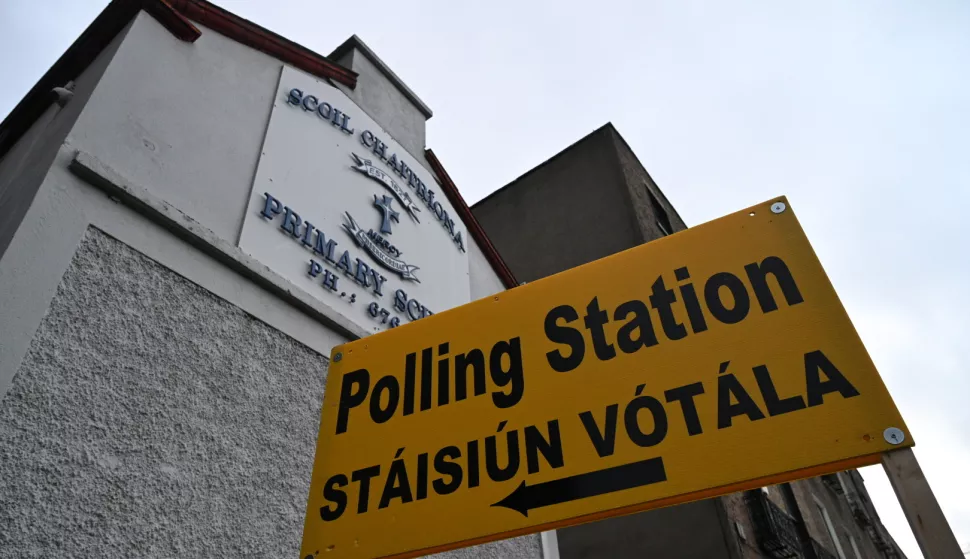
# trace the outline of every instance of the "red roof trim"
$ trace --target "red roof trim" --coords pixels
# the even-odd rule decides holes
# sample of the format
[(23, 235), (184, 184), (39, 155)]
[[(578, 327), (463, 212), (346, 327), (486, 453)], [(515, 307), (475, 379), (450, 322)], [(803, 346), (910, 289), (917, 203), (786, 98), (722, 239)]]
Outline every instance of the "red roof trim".
[(511, 289), (519, 285), (511, 271), (500, 255), (471, 211), (469, 207), (459, 192), (457, 187), (443, 167), (441, 163), (431, 149), (425, 149), (425, 156), (438, 178), (443, 191), (448, 199), (459, 214), (468, 229), (469, 233), (474, 239), (497, 274), (507, 288)]
[(181, 40), (188, 42), (195, 42), (201, 35), (201, 31), (191, 23), (191, 21), (180, 13), (166, 0), (141, 0), (141, 8), (151, 15), (164, 26), (174, 35)]
[[(356, 87), (357, 74), (329, 60), (323, 56), (284, 38), (270, 31), (204, 0), (168, 0), (173, 8), (189, 19), (194, 21), (240, 43), (267, 54), (299, 69), (321, 78), (334, 80), (351, 88)], [(164, 4), (167, 0), (146, 0), (147, 4)]]

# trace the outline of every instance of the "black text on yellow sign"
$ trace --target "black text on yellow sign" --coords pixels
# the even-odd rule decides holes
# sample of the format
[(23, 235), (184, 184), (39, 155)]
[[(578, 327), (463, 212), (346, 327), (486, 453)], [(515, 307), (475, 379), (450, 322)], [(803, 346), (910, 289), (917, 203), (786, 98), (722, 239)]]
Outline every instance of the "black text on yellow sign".
[(413, 556), (731, 492), (745, 488), (877, 462), (879, 454), (893, 446), (881, 436), (889, 426), (907, 430), (786, 200), (773, 201), (562, 273), (335, 349), (329, 373), (300, 557), (368, 558)]

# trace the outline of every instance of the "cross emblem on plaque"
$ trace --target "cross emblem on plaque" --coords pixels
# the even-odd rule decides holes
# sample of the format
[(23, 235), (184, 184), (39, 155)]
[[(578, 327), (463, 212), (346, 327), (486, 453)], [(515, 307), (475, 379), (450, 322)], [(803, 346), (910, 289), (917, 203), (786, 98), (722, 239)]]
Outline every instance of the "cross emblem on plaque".
[(380, 231), (383, 234), (392, 234), (391, 221), (398, 223), (399, 221), (399, 213), (392, 208), (393, 199), (389, 196), (385, 195), (379, 198), (377, 195), (374, 195), (374, 206), (380, 210), (382, 214), (382, 221)]

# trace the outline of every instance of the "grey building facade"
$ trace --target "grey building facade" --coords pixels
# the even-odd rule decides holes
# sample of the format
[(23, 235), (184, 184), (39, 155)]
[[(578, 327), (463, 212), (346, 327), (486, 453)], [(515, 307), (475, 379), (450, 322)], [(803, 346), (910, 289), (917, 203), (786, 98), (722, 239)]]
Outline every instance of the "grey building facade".
[[(900, 559), (904, 557), (878, 518), (859, 473), (854, 470), (567, 528), (558, 530), (559, 555), (564, 559), (659, 557), (675, 559), (745, 559), (768, 558), (845, 559)], [(533, 281), (686, 229), (686, 225), (612, 124), (607, 124), (474, 205), (473, 212), (519, 281)]]

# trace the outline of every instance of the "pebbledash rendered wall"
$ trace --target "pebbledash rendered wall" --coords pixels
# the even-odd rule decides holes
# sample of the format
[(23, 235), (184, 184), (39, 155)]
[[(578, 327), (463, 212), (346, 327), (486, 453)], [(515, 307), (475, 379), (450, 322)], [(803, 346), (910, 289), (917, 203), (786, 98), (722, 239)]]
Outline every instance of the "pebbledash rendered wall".
[[(21, 198), (0, 208), (3, 223), (19, 223), (0, 261), (0, 557), (227, 557), (294, 558), (298, 553), (330, 348), (366, 331), (237, 248), (281, 70), (281, 62), (204, 28), (196, 43), (182, 43), (150, 16), (141, 12), (79, 80), (75, 96), (63, 110), (56, 107), (22, 139), (50, 151), (38, 175), (36, 149), (13, 149), (0, 163), (0, 173)], [(449, 557), (556, 558), (553, 535), (524, 537), (448, 553)], [(470, 300), (492, 294), (504, 288), (474, 240), (466, 236)], [(423, 145), (423, 127), (418, 138), (398, 138), (406, 146)], [(377, 76), (360, 82), (377, 88)]]

